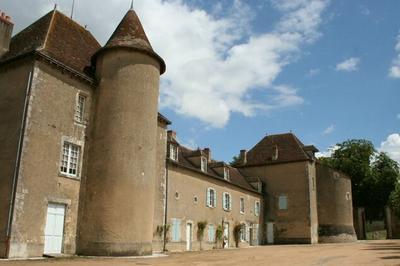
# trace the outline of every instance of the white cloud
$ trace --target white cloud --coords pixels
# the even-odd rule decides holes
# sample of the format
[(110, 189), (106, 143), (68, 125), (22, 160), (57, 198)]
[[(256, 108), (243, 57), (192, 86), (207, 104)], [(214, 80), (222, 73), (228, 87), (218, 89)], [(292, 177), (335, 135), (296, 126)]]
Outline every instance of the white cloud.
[(361, 15), (362, 14), (366, 16), (369, 16), (371, 13), (370, 9), (366, 8), (368, 7), (362, 6), (360, 7), (361, 11)]
[[(301, 104), (303, 100), (294, 89), (287, 86), (277, 86), (273, 83), (285, 66), (293, 61), (294, 57), (302, 52), (302, 46), (316, 40), (320, 35), (318, 28), (322, 21), (322, 14), (328, 4), (328, 0), (270, 0), (282, 16), (270, 32), (255, 34), (251, 32), (251, 20), (255, 13), (245, 1), (235, 0), (228, 7), (217, 4), (209, 13), (193, 4), (191, 5), (182, 0), (135, 0), (134, 5), (154, 48), (166, 60), (167, 72), (162, 76), (160, 102), (161, 108), (171, 108), (181, 115), (195, 117), (213, 127), (225, 127), (233, 111), (250, 117), (260, 110), (267, 111), (278, 108)], [(90, 31), (104, 44), (111, 34), (128, 8), (129, 2), (122, 0), (102, 1), (101, 6), (96, 0), (76, 1), (75, 19), (83, 25), (87, 24)], [(37, 0), (34, 4), (26, 1), (4, 0), (1, 7), (11, 12), (18, 26), (19, 20), (26, 26), (41, 15), (44, 10), (51, 10), (51, 6), (47, 0)], [(273, 93), (275, 96), (266, 101), (256, 100), (252, 96), (256, 92), (267, 95)], [(70, 4), (60, 0), (56, 0), (61, 10), (69, 14)]]
[(397, 119), (400, 119), (400, 112), (397, 116)]
[(335, 150), (336, 150), (340, 147), (336, 145), (332, 145), (334, 146), (330, 146), (326, 151), (318, 152), (315, 154), (317, 158), (326, 157), (331, 157)]
[(328, 135), (334, 132), (335, 128), (335, 126), (333, 125), (328, 126), (323, 132), (323, 135)]
[(391, 158), (399, 163), (400, 163), (400, 134), (396, 133), (389, 135), (385, 141), (381, 142), (380, 148), (379, 150), (383, 152), (386, 152)]
[(358, 70), (358, 66), (360, 62), (360, 59), (355, 57), (350, 57), (352, 58), (347, 59), (342, 62), (341, 62), (336, 65), (336, 69), (337, 71), (341, 71), (350, 72)]
[(394, 78), (400, 78), (400, 33), (399, 33), (396, 39), (395, 51), (397, 54), (395, 58), (392, 62), (392, 64), (389, 70), (389, 77)]
[(312, 68), (314, 69), (310, 69), (308, 73), (308, 76), (311, 77), (312, 77), (319, 74), (320, 73), (320, 69), (316, 68)]

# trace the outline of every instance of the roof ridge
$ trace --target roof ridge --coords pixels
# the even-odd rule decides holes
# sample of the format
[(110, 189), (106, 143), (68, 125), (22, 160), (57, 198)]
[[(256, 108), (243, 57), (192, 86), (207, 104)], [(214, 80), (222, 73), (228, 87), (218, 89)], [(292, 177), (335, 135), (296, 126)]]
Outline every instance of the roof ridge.
[(49, 11), (52, 12), (52, 16), (48, 27), (46, 32), (46, 36), (44, 40), (43, 45), (39, 48), (37, 49), (40, 50), (45, 49), (47, 42), (48, 39), (54, 23), (55, 17), (55, 15), (57, 11), (56, 9), (51, 10), (53, 11)]

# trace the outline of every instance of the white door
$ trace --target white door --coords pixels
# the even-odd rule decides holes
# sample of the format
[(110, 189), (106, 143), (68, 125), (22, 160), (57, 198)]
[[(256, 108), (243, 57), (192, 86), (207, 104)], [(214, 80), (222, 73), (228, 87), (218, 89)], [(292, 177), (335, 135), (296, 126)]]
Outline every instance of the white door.
[(45, 232), (45, 239), (44, 254), (54, 254), (62, 252), (62, 248), (64, 228), (65, 209), (65, 205), (49, 203), (47, 210), (47, 216)]
[(267, 223), (267, 243), (269, 244), (273, 244), (274, 242), (274, 223)]
[(229, 223), (225, 222), (223, 224), (224, 233), (223, 236), (223, 248), (228, 248), (229, 246)]
[(192, 225), (191, 223), (187, 223), (186, 230), (186, 250), (190, 251), (192, 247)]

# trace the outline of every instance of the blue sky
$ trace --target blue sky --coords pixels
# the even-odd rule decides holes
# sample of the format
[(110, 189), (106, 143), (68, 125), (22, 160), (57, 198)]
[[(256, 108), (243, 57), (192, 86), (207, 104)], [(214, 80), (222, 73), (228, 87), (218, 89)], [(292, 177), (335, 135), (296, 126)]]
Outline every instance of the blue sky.
[[(228, 161), (242, 149), (249, 149), (266, 135), (292, 131), (306, 144), (315, 144), (323, 153), (330, 146), (351, 138), (364, 138), (373, 141), (377, 148), (387, 152), (400, 162), (400, 22), (399, 18), (400, 1), (394, 0), (377, 1), (319, 0), (225, 0), (219, 1), (181, 0), (135, 0), (135, 7), (154, 48), (167, 62), (167, 72), (162, 78), (161, 86), (160, 111), (173, 122), (171, 129), (175, 130), (181, 143), (193, 147), (210, 147), (216, 159)], [(99, 6), (95, 0), (77, 1), (74, 19), (89, 29), (100, 42), (104, 44), (130, 5), (130, 0), (111, 0)], [(28, 25), (51, 9), (55, 1), (63, 13), (70, 14), (70, 0), (50, 1), (46, 0), (26, 1), (4, 0), (1, 7), (16, 21), (16, 32)]]

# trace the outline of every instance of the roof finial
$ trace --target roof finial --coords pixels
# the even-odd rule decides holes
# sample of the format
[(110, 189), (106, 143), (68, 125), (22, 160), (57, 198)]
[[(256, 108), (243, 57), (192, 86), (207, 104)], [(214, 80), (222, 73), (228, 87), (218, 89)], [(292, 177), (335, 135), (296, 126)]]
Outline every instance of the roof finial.
[(134, 9), (133, 4), (133, 0), (131, 2), (130, 10), (133, 10)]
[(74, 10), (75, 4), (75, 0), (73, 0), (72, 3), (71, 13), (71, 17), (69, 18), (73, 19)]
[(54, 6), (54, 10), (57, 10), (57, 4), (55, 2)]

